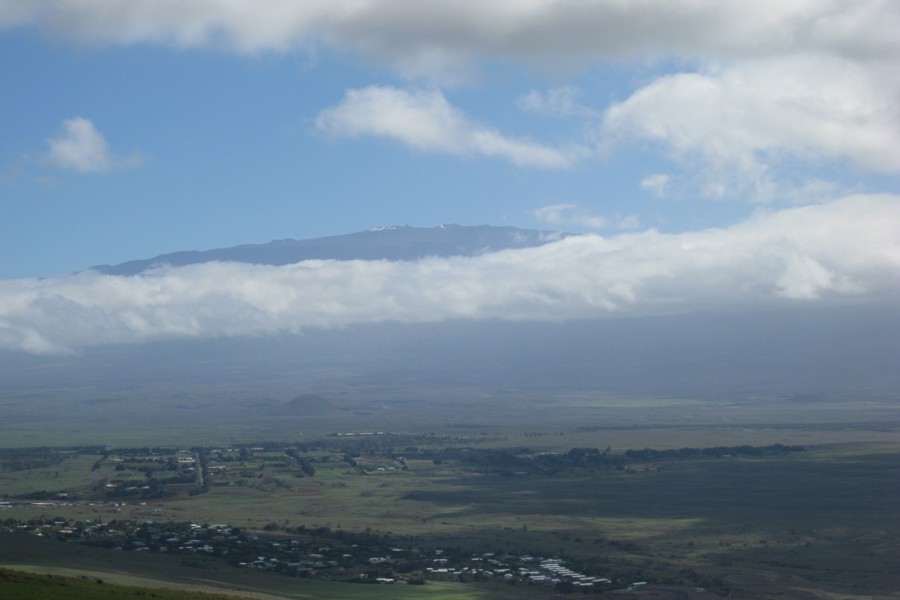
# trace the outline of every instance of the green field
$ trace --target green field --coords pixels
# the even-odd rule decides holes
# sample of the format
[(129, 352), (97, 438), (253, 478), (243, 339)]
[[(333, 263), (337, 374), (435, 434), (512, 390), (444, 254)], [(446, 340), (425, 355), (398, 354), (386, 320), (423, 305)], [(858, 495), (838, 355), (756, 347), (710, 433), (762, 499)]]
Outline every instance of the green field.
[[(529, 442), (536, 447), (504, 446), (504, 435), (418, 436), (381, 436), (322, 439), (318, 445), (305, 440), (291, 452), (314, 465), (314, 475), (304, 475), (290, 454), (275, 448), (238, 451), (204, 450), (206, 464), (215, 468), (202, 490), (195, 485), (175, 485), (160, 498), (106, 497), (97, 483), (182, 472), (165, 464), (190, 452), (160, 449), (145, 455), (107, 450), (100, 454), (67, 452), (59, 464), (1, 473), (5, 497), (17, 499), (0, 516), (9, 525), (45, 520), (221, 523), (273, 535), (289, 535), (296, 529), (323, 528), (323, 540), (336, 532), (371, 532), (389, 544), (433, 548), (456, 548), (463, 552), (530, 554), (561, 557), (592, 572), (629, 580), (704, 586), (743, 598), (897, 598), (900, 584), (900, 528), (900, 447), (894, 444), (824, 444), (789, 453), (692, 455), (675, 459), (661, 450), (659, 456), (596, 449), (592, 462), (571, 462), (566, 436), (514, 436), (515, 442)], [(443, 598), (516, 597), (514, 589), (495, 584), (433, 581), (424, 586), (371, 586), (246, 572), (210, 558), (206, 568), (229, 589), (271, 593), (283, 597), (379, 597)], [(137, 577), (188, 586), (197, 577), (196, 566), (186, 569), (173, 556), (104, 550), (44, 540), (29, 560), (23, 559), (19, 539), (38, 539), (19, 532), (0, 539), (0, 563), (73, 568), (73, 553), (96, 552), (115, 557), (116, 570)], [(30, 505), (22, 499), (46, 489), (63, 490), (77, 500)], [(176, 565), (142, 572), (137, 564), (155, 565), (173, 559)], [(109, 572), (101, 563), (82, 567), (91, 574)]]

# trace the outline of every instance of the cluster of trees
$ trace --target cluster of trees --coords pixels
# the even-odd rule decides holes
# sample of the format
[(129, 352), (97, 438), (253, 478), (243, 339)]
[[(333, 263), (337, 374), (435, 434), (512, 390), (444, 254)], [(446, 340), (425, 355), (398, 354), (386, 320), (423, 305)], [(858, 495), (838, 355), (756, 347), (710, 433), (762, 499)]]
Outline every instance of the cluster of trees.
[(50, 448), (41, 447), (43, 448), (16, 448), (0, 449), (0, 472), (22, 471), (37, 468), (43, 468), (57, 465), (62, 462), (64, 455), (58, 451)]
[(692, 459), (708, 457), (743, 456), (761, 457), (765, 456), (782, 455), (804, 451), (804, 447), (797, 445), (785, 445), (776, 443), (768, 446), (752, 446), (748, 445), (734, 446), (721, 446), (701, 448), (687, 448), (660, 450), (648, 448), (637, 450), (629, 450), (625, 452), (625, 457), (634, 460), (645, 462), (672, 459)]
[(550, 476), (573, 470), (588, 471), (603, 469), (611, 469), (622, 470), (627, 461), (624, 456), (612, 454), (609, 447), (602, 451), (597, 448), (575, 447), (564, 453), (535, 453), (528, 447), (509, 449), (486, 449), (467, 447), (463, 448), (446, 448), (442, 450), (421, 451), (416, 458), (430, 458), (437, 464), (450, 460), (469, 465), (477, 469), (487, 470), (499, 475), (518, 475), (534, 473)]
[(296, 461), (304, 475), (312, 477), (316, 472), (311, 460), (306, 456), (300, 454), (299, 450), (295, 448), (289, 448), (284, 450), (285, 453)]
[(549, 474), (568, 469), (580, 469), (612, 468), (618, 470), (623, 470), (627, 460), (622, 456), (612, 454), (610, 446), (601, 452), (598, 448), (575, 447), (562, 454), (539, 454), (534, 457), (535, 462), (541, 466), (544, 472)]

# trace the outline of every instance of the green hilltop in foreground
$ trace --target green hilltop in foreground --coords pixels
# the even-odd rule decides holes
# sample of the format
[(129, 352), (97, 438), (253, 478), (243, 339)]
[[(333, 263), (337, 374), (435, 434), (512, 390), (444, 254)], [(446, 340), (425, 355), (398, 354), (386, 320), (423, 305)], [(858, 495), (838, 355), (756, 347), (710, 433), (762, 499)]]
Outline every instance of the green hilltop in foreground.
[(329, 583), (309, 582), (290, 590), (281, 587), (276, 593), (255, 592), (211, 591), (195, 591), (182, 586), (160, 587), (162, 580), (141, 585), (127, 585), (111, 582), (109, 575), (62, 575), (39, 570), (29, 571), (0, 568), (0, 598), (7, 600), (120, 600), (132, 598), (156, 600), (275, 600), (286, 598), (314, 600), (488, 600), (495, 598), (512, 600), (515, 596), (507, 593), (485, 594), (449, 584), (425, 587), (417, 586), (349, 586)]
[(84, 576), (70, 577), (48, 574), (39, 574), (0, 568), (0, 597), (9, 600), (117, 600), (125, 598), (148, 598), (158, 600), (241, 600), (237, 595), (187, 591), (183, 589), (171, 590), (158, 588), (150, 589), (139, 587), (110, 584), (101, 578)]

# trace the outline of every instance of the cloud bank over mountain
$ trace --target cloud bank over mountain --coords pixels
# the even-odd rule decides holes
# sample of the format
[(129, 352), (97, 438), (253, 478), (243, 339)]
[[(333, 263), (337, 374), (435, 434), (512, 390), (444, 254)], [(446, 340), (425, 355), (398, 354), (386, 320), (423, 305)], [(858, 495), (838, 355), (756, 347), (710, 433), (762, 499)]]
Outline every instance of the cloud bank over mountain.
[(535, 248), (505, 250), (472, 257), (428, 258), (414, 261), (314, 260), (283, 266), (214, 262), (178, 267), (161, 267), (136, 276), (112, 276), (86, 271), (63, 278), (0, 280), (0, 348), (35, 353), (69, 352), (92, 345), (169, 339), (264, 335), (282, 332), (299, 333), (312, 328), (340, 328), (363, 323), (423, 323), (455, 320), (560, 321), (577, 319), (791, 306), (797, 303), (895, 305), (900, 298), (900, 197), (891, 195), (858, 195), (823, 204), (760, 212), (735, 226), (680, 234), (664, 234), (652, 230), (605, 237), (593, 235), (573, 236)]

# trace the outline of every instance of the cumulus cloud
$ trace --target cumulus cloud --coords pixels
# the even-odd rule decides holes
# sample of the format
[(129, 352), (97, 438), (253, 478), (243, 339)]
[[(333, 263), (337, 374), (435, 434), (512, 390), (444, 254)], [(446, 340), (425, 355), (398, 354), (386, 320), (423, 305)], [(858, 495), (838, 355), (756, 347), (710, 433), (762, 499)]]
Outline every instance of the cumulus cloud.
[(82, 172), (103, 172), (118, 168), (133, 166), (140, 163), (142, 159), (138, 154), (123, 158), (118, 158), (113, 155), (105, 138), (90, 120), (79, 116), (63, 121), (61, 135), (48, 140), (49, 149), (44, 158), (44, 162), (66, 169)]
[[(287, 0), (211, 2), (207, 0), (160, 1), (156, 0), (0, 0), (0, 28), (32, 27), (59, 38), (95, 44), (152, 44), (243, 53), (325, 50), (369, 60), (409, 77), (423, 77), (433, 83), (453, 81), (485, 64), (514, 64), (567, 76), (582, 68), (627, 60), (637, 64), (677, 64), (684, 72), (658, 77), (604, 112), (602, 130), (607, 147), (623, 140), (656, 141), (698, 178), (698, 188), (713, 197), (730, 195), (765, 200), (791, 193), (777, 169), (786, 160), (847, 162), (866, 171), (900, 172), (900, 76), (894, 64), (900, 52), (900, 3), (889, 0), (704, 1), (686, 0), (500, 0), (492, 2), (469, 0), (422, 2), (418, 0)], [(501, 156), (518, 164), (551, 167), (572, 163), (572, 152), (502, 135), (489, 126), (472, 124), (435, 92), (403, 92), (387, 87), (351, 91), (342, 104), (319, 118), (350, 135), (386, 135), (427, 150)], [(588, 116), (573, 85), (526, 93), (518, 102), (523, 110), (545, 114)], [(405, 104), (431, 138), (393, 121), (396, 108)], [(369, 131), (362, 127), (354, 110), (380, 119)], [(467, 135), (447, 136), (447, 124), (463, 124)]]
[(0, 347), (38, 353), (63, 352), (94, 344), (136, 342), (168, 338), (260, 335), (379, 322), (416, 323), (463, 319), (558, 320), (683, 312), (704, 309), (726, 310), (801, 302), (885, 302), (895, 305), (900, 294), (900, 196), (850, 196), (830, 203), (763, 212), (733, 227), (667, 235), (652, 230), (606, 237), (594, 235), (574, 236), (536, 248), (503, 251), (474, 257), (436, 258), (406, 262), (372, 261), (307, 261), (280, 267), (230, 263), (209, 263), (176, 268), (164, 267), (140, 276), (116, 277), (90, 271), (60, 278), (0, 281)]
[(566, 150), (550, 147), (525, 139), (507, 137), (489, 127), (473, 122), (449, 103), (439, 90), (419, 90), (409, 91), (392, 87), (371, 86), (363, 89), (349, 90), (341, 103), (320, 113), (316, 120), (316, 126), (322, 131), (338, 137), (354, 137), (369, 135), (395, 139), (417, 150), (463, 155), (478, 155), (502, 158), (520, 166), (544, 168), (565, 168), (572, 165), (578, 151), (574, 149)]
[(840, 58), (806, 55), (747, 61), (699, 73), (678, 73), (657, 79), (622, 102), (609, 107), (603, 117), (603, 129), (609, 140), (636, 139), (657, 141), (682, 163), (694, 163), (711, 174), (707, 183), (711, 190), (721, 185), (768, 200), (773, 194), (771, 175), (782, 161), (797, 160), (811, 162), (846, 161), (873, 172), (900, 172), (900, 105), (895, 101), (900, 94), (900, 79), (892, 69), (866, 68)]

